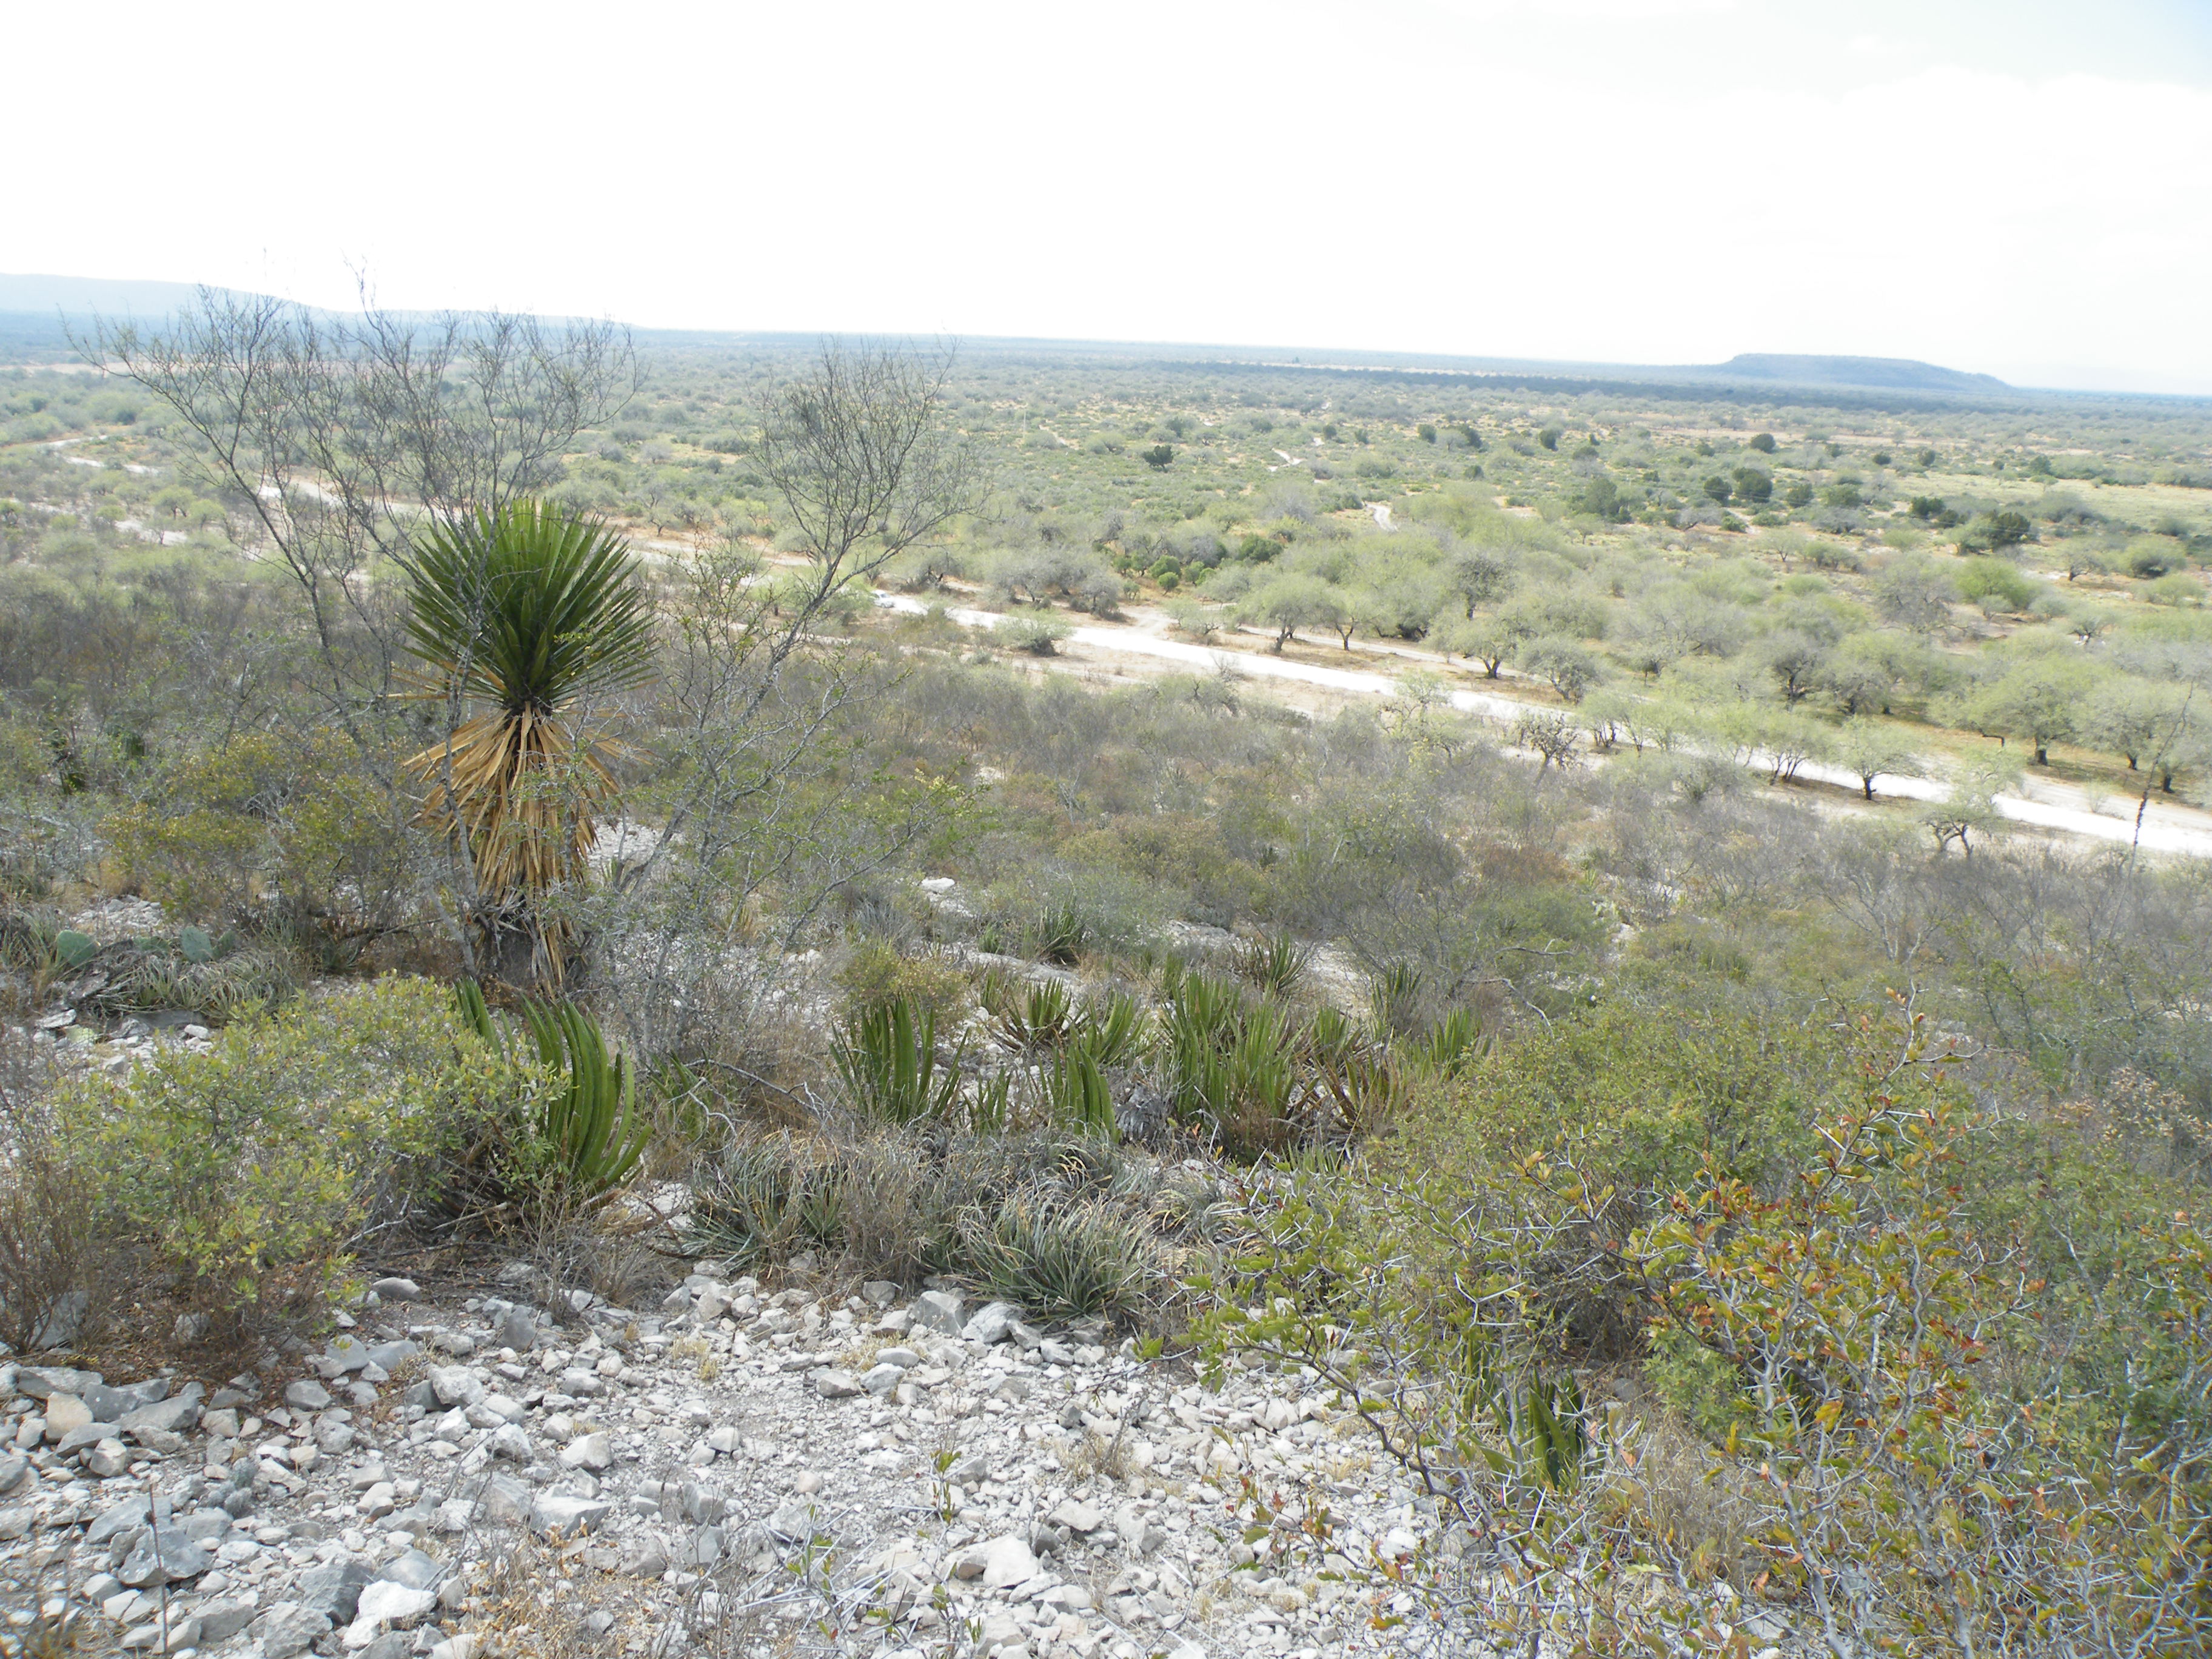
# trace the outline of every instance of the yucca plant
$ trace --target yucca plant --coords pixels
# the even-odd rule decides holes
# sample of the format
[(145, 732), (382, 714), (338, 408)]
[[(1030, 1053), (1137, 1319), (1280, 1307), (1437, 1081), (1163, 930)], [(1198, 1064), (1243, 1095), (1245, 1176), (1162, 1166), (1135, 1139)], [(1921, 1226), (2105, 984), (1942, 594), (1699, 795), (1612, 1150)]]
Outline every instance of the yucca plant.
[(616, 796), (609, 744), (576, 730), (583, 702), (635, 685), (649, 671), (653, 647), (649, 603), (624, 539), (609, 527), (526, 501), (426, 531), (404, 561), (411, 605), (409, 645), (422, 664), (420, 696), (449, 700), (463, 716), (446, 739), (407, 759), (406, 768), (428, 785), (423, 819), (466, 846), (482, 914), (521, 911), (540, 948), (542, 974), (553, 984), (562, 978), (565, 933), (536, 916), (538, 902), (555, 888), (585, 878), (597, 823)]
[(1455, 1076), (1474, 1060), (1480, 1053), (1481, 1031), (1476, 1015), (1468, 1009), (1454, 1009), (1419, 1037), (1407, 1040), (1402, 1048), (1414, 1062), (1438, 1076)]
[(611, 1200), (636, 1174), (652, 1138), (652, 1123), (635, 1111), (634, 1080), (622, 1055), (610, 1055), (598, 1025), (577, 1006), (525, 1000), (521, 1006), (523, 1042), (511, 1046), (476, 981), (462, 981), (454, 992), (464, 1018), (483, 1040), (503, 1051), (533, 1057), (553, 1082), (534, 1102), (519, 1158), (524, 1175), (544, 1170), (569, 1196), (593, 1206)]
[(1112, 992), (1085, 1003), (1070, 1030), (1067, 1042), (1069, 1049), (1085, 1056), (1103, 1070), (1126, 1066), (1138, 1058), (1145, 1045), (1144, 1009), (1135, 998), (1125, 993)]
[(1582, 1396), (1572, 1376), (1555, 1377), (1532, 1376), (1517, 1398), (1509, 1389), (1498, 1391), (1492, 1408), (1498, 1430), (1516, 1454), (1512, 1459), (1492, 1449), (1484, 1454), (1497, 1474), (1517, 1473), (1522, 1480), (1559, 1492), (1571, 1491), (1578, 1482), (1589, 1452)]
[(853, 1108), (863, 1116), (899, 1126), (951, 1116), (959, 1100), (959, 1064), (940, 1065), (935, 1051), (935, 1014), (910, 998), (899, 997), (854, 1013), (832, 1043), (832, 1061)]
[(1028, 932), (1036, 955), (1044, 962), (1063, 966), (1073, 966), (1094, 941), (1097, 933), (1091, 919), (1073, 902), (1063, 902), (1042, 907), (1032, 917)]
[(1415, 1014), (1422, 982), (1419, 972), (1410, 963), (1397, 962), (1389, 963), (1376, 975), (1370, 986), (1370, 1005), (1373, 1021), (1378, 1030), (1387, 1033), (1408, 1031)]
[(1248, 1005), (1233, 984), (1198, 974), (1182, 974), (1176, 981), (1173, 998), (1162, 1024), (1160, 1048), (1167, 1087), (1178, 1117), (1209, 1122), (1226, 1151), (1243, 1158), (1280, 1150), (1290, 1139), (1291, 1115), (1300, 1077), (1299, 1057), (1305, 1034), (1295, 1028), (1280, 1006), (1263, 1000)]
[(1054, 1121), (1109, 1141), (1118, 1139), (1118, 1124), (1111, 1093), (1098, 1062), (1081, 1051), (1071, 1050), (1060, 1054), (1045, 1073), (1044, 1085)]
[(1001, 1071), (978, 1080), (967, 1103), (967, 1121), (970, 1133), (986, 1137), (1004, 1134), (1013, 1123), (1012, 1073)]
[(1409, 1082), (1387, 1048), (1379, 1044), (1366, 1043), (1316, 1055), (1308, 1098), (1310, 1107), (1327, 1113), (1326, 1121), (1315, 1121), (1310, 1131), (1317, 1139), (1349, 1144), (1363, 1141), (1382, 1130), (1401, 1112), (1411, 1097)]

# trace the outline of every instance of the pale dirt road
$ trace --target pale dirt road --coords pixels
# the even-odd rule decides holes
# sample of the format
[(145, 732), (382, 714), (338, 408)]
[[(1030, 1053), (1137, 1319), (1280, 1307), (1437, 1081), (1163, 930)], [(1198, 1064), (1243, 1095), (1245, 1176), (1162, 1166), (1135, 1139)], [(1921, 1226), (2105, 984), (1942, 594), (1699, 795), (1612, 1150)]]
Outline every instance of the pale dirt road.
[[(1395, 676), (1359, 669), (1337, 669), (1227, 646), (1203, 646), (1164, 636), (1157, 620), (1127, 625), (1085, 624), (1072, 630), (1071, 642), (1092, 649), (1200, 672), (1218, 672), (1224, 666), (1253, 678), (1304, 684), (1354, 696), (1392, 696), (1399, 688)], [(2025, 793), (1998, 796), (1996, 805), (2002, 816), (2022, 824), (2086, 840), (2125, 845), (2137, 839), (2132, 801), (2124, 817), (2095, 811), (2082, 790), (2057, 780), (2036, 779)], [(2139, 844), (2145, 851), (2212, 860), (2212, 816), (2187, 806), (2154, 800), (2142, 816)], [(1449, 695), (1453, 708), (1494, 720), (1516, 720), (1533, 705), (1509, 696), (1458, 689)], [(1943, 798), (1948, 787), (1940, 777), (1912, 778), (1883, 774), (1875, 780), (1877, 795), (1928, 802)], [(1860, 779), (1841, 769), (1810, 763), (1799, 768), (1798, 776), (1858, 793)], [(945, 614), (964, 626), (994, 628), (1005, 618), (1000, 612), (948, 605)], [(929, 609), (924, 600), (878, 592), (878, 607), (918, 615)], [(1445, 665), (1435, 654), (1390, 645), (1380, 651), (1410, 664)]]

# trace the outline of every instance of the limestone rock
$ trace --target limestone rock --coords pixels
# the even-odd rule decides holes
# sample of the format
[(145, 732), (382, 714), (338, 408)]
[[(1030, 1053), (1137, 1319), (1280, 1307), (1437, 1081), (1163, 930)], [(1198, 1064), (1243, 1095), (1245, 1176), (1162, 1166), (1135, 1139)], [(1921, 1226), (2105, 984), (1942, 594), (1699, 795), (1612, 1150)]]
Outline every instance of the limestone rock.
[(560, 1460), (564, 1467), (586, 1468), (595, 1472), (603, 1471), (611, 1466), (614, 1460), (612, 1443), (609, 1435), (603, 1431), (580, 1436), (571, 1441), (561, 1452)]
[(48, 1440), (58, 1443), (71, 1431), (88, 1426), (94, 1421), (92, 1413), (82, 1399), (72, 1394), (53, 1392), (47, 1396), (44, 1414), (46, 1426), (46, 1432)]
[(1007, 1340), (1014, 1325), (1019, 1322), (1021, 1310), (1013, 1304), (1000, 1301), (988, 1304), (968, 1318), (959, 1333), (963, 1340), (993, 1346)]
[(478, 1403), (485, 1395), (485, 1386), (469, 1367), (463, 1366), (431, 1367), (428, 1375), (428, 1382), (439, 1404), (449, 1407), (464, 1407)]
[(948, 1335), (959, 1335), (963, 1325), (963, 1301), (957, 1292), (935, 1291), (925, 1292), (915, 1299), (910, 1310), (914, 1327), (941, 1332)]
[(319, 1611), (295, 1602), (279, 1602), (252, 1623), (252, 1629), (261, 1647), (263, 1659), (295, 1659), (331, 1628), (331, 1620)]
[(546, 1494), (538, 1497), (531, 1510), (532, 1528), (542, 1534), (559, 1533), (564, 1540), (596, 1531), (615, 1508), (611, 1502), (563, 1494)]
[(1036, 1577), (1042, 1569), (1029, 1544), (1018, 1537), (1005, 1535), (989, 1540), (983, 1547), (982, 1583), (987, 1589), (1004, 1589)]
[(385, 1630), (410, 1628), (430, 1613), (436, 1604), (435, 1591), (389, 1580), (380, 1580), (364, 1588), (359, 1595), (356, 1613), (345, 1638), (348, 1647), (362, 1647)]

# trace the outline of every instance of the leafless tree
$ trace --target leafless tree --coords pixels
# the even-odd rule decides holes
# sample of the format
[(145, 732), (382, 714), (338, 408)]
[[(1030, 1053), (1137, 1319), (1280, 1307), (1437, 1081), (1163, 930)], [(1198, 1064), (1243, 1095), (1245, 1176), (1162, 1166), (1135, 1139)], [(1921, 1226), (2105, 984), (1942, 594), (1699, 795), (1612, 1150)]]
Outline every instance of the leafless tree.
[(678, 561), (659, 766), (666, 817), (643, 854), (616, 872), (599, 908), (608, 973), (637, 1041), (655, 1052), (680, 1039), (686, 982), (728, 973), (736, 945), (754, 928), (753, 900), (772, 883), (783, 897), (775, 945), (791, 943), (838, 885), (872, 872), (943, 816), (953, 793), (926, 782), (878, 787), (864, 813), (839, 782), (846, 715), (857, 700), (889, 690), (879, 659), (842, 647), (823, 626), (847, 588), (866, 585), (889, 562), (981, 506), (984, 481), (975, 454), (945, 420), (945, 386), (951, 356), (896, 348), (851, 350), (830, 343), (799, 376), (763, 398), (757, 465), (781, 496), (804, 559), (795, 568), (774, 566), (738, 536), (694, 551)]
[(581, 430), (612, 417), (639, 389), (641, 371), (627, 331), (606, 322), (550, 325), (534, 318), (500, 313), (411, 315), (365, 307), (357, 316), (337, 316), (279, 299), (205, 288), (162, 329), (101, 318), (76, 345), (87, 359), (135, 381), (170, 409), (192, 437), (183, 464), (231, 507), (234, 532), (248, 552), (276, 560), (299, 588), (316, 639), (328, 711), (358, 738), (361, 720), (392, 691), (404, 614), (389, 585), (379, 586), (380, 562), (404, 548), (425, 515), (450, 521), (543, 489), (559, 477), (561, 459)]

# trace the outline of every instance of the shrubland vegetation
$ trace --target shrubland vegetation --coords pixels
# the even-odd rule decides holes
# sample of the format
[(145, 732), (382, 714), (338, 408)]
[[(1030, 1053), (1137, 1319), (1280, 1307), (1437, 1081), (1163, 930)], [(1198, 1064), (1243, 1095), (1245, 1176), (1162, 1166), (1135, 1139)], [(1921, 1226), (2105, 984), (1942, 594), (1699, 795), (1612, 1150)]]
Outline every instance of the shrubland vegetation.
[[(1996, 800), (2023, 781), (2181, 821), (2202, 786), (2212, 713), (2205, 412), (2160, 400), (1785, 404), (1316, 369), (710, 347), (492, 319), (331, 321), (217, 302), (174, 336), (105, 337), (125, 373), (9, 375), (0, 471), (0, 933), (21, 1017), (71, 1010), (61, 1042), (9, 1039), (0, 1262), (10, 1344), (147, 1330), (191, 1353), (293, 1340), (367, 1259), (489, 1238), (620, 1295), (681, 1252), (872, 1276), (955, 1275), (1051, 1315), (1112, 1317), (1207, 1364), (1304, 1366), (1338, 1386), (1455, 1517), (1426, 1567), (1521, 1640), (1540, 1626), (1595, 1650), (1711, 1650), (1760, 1598), (1797, 1605), (1834, 1652), (2185, 1653), (2205, 1638), (2212, 1359), (2201, 1191), (2212, 1172), (2211, 866), (2128, 844), (2008, 836)], [(1057, 672), (1071, 627), (1138, 619), (1220, 650), (1217, 672)], [(1271, 697), (1238, 657), (1391, 671), (1395, 696)], [(125, 1020), (188, 1014), (219, 1030), (137, 1066), (94, 1037)], [(71, 923), (117, 895), (158, 900), (161, 936), (95, 938)]]

